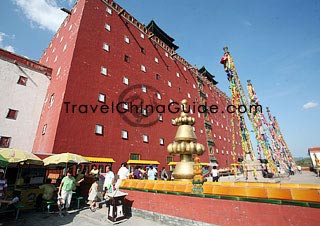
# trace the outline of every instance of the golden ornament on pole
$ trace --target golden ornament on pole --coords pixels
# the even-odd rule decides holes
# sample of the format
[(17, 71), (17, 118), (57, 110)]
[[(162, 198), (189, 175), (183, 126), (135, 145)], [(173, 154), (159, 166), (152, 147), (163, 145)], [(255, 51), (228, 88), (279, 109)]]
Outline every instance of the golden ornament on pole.
[(173, 176), (175, 180), (192, 180), (194, 176), (193, 168), (194, 164), (193, 160), (192, 155), (202, 155), (205, 150), (204, 145), (197, 143), (197, 138), (194, 132), (193, 127), (195, 123), (195, 118), (188, 116), (188, 114), (184, 112), (188, 109), (187, 106), (187, 100), (181, 100), (182, 108), (182, 112), (178, 118), (174, 119), (173, 125), (178, 127), (175, 138), (173, 143), (171, 143), (167, 146), (167, 150), (169, 154), (180, 154), (180, 162), (177, 163), (175, 168), (173, 172)]

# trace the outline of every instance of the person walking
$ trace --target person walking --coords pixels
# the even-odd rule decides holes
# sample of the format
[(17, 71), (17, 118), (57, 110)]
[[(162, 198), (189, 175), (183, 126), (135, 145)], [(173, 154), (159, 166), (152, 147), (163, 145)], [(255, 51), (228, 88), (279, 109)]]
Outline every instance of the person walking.
[(129, 171), (127, 167), (127, 163), (125, 162), (124, 161), (121, 165), (120, 169), (118, 171), (117, 175), (118, 179), (115, 186), (115, 187), (118, 191), (122, 180), (124, 179), (128, 179), (129, 175)]
[[(70, 206), (72, 196), (72, 192), (73, 188), (75, 185), (75, 179), (72, 175), (71, 171), (67, 171), (67, 176), (64, 177), (61, 182), (59, 187), (58, 194), (59, 195), (61, 196), (64, 201), (65, 205), (65, 212), (67, 213), (68, 210)], [(80, 180), (77, 182), (80, 183), (84, 180), (84, 178)]]
[(213, 166), (212, 171), (211, 169), (211, 174), (213, 178), (213, 182), (218, 182), (219, 178), (219, 172), (217, 168), (217, 166)]
[(89, 202), (90, 206), (90, 209), (93, 213), (96, 209), (96, 205), (98, 192), (98, 185), (99, 179), (97, 176), (94, 180), (94, 181), (89, 190), (88, 197)]
[(166, 170), (165, 167), (163, 167), (161, 173), (161, 180), (168, 180), (168, 175)]
[(107, 201), (105, 201), (107, 208), (109, 205), (109, 198), (108, 194), (111, 194), (114, 190), (115, 180), (115, 176), (111, 169), (111, 168), (108, 164), (106, 167), (106, 171), (104, 183), (103, 182), (104, 199)]
[(154, 166), (150, 166), (148, 172), (147, 171), (148, 179), (149, 180), (155, 180), (157, 172), (158, 171), (154, 168), (152, 167)]

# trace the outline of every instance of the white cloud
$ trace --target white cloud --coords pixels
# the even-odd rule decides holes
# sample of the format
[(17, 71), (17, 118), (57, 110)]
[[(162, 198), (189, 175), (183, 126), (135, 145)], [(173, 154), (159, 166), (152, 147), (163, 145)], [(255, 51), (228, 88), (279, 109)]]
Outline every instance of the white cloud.
[(252, 23), (250, 21), (246, 20), (244, 20), (243, 23), (245, 26), (250, 27), (252, 26)]
[(305, 109), (305, 110), (313, 108), (319, 105), (319, 103), (314, 101), (309, 101), (311, 102), (307, 102), (307, 103), (303, 105), (303, 109)]
[(66, 13), (62, 12), (58, 6), (55, 0), (12, 0), (22, 11), (27, 18), (31, 23), (31, 27), (35, 25), (42, 29), (46, 29), (51, 31), (54, 32), (58, 29), (65, 18), (67, 16)]
[[(15, 52), (15, 50), (13, 46), (9, 45), (6, 45), (2, 42), (4, 42), (4, 38), (7, 37), (11, 38), (8, 36), (8, 35), (2, 32), (0, 32), (0, 48), (2, 48), (6, 50), (11, 52)], [(11, 37), (15, 37), (14, 35)]]
[(10, 52), (13, 52), (14, 54), (15, 50), (14, 47), (10, 45), (6, 46), (4, 46), (4, 49)]

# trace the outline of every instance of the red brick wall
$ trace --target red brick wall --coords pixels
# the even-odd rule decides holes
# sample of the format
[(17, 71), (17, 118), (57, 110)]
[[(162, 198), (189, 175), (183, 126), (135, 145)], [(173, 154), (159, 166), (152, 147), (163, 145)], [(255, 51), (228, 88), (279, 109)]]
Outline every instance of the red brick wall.
[(202, 198), (185, 196), (171, 195), (133, 191), (124, 191), (128, 193), (127, 199), (133, 201), (133, 208), (135, 208), (169, 215), (198, 221), (221, 225), (276, 225), (318, 225), (320, 209), (285, 205), (279, 205), (262, 203), (239, 201), (214, 199), (208, 198)]
[[(80, 0), (77, 4), (77, 11), (72, 13), (61, 27), (53, 39), (50, 45), (41, 58), (41, 62), (53, 68), (52, 81), (48, 90), (47, 99), (54, 93), (56, 98), (54, 104), (50, 109), (46, 101), (43, 110), (34, 147), (34, 151), (38, 153), (52, 153), (71, 152), (87, 156), (102, 157), (110, 157), (115, 159), (115, 169), (119, 167), (121, 162), (129, 161), (130, 153), (140, 154), (140, 159), (151, 160), (156, 160), (168, 168), (166, 162), (167, 153), (166, 148), (169, 143), (173, 142), (177, 128), (171, 125), (171, 119), (178, 117), (180, 115), (167, 112), (163, 115), (163, 121), (149, 127), (133, 127), (129, 125), (116, 113), (109, 113), (105, 114), (97, 113), (80, 114), (79, 112), (73, 113), (67, 113), (63, 102), (67, 101), (78, 105), (83, 104), (102, 105), (98, 100), (99, 93), (104, 93), (106, 97), (106, 104), (111, 106), (111, 102), (117, 103), (120, 93), (128, 87), (123, 82), (123, 76), (129, 77), (129, 86), (140, 84), (148, 85), (156, 88), (161, 94), (162, 100), (155, 99), (158, 104), (168, 105), (171, 99), (178, 102), (185, 98), (191, 104), (200, 100), (196, 79), (192, 72), (177, 59), (165, 55), (166, 50), (159, 46), (144, 33), (144, 39), (140, 37), (141, 31), (113, 10), (111, 15), (106, 12), (107, 5), (102, 1), (88, 1)], [(230, 133), (224, 129), (214, 128), (217, 136), (217, 147), (222, 149), (229, 150), (229, 154), (221, 155), (221, 166), (225, 167), (227, 157), (231, 163)], [(203, 115), (196, 114), (191, 115), (196, 118), (196, 134), (199, 142), (207, 146)], [(230, 120), (219, 115), (215, 115), (212, 119), (229, 128)], [(215, 98), (225, 105), (226, 98), (218, 94), (218, 89), (213, 89), (210, 98)], [(104, 136), (95, 135), (95, 124), (100, 124), (104, 126)], [(120, 135), (122, 130), (127, 130), (129, 139), (124, 141)], [(201, 158), (202, 162), (209, 162), (209, 154), (208, 149)], [(100, 74), (101, 65), (108, 69), (108, 77)], [(149, 135), (149, 143), (144, 143), (142, 139), (143, 134)], [(110, 46), (110, 51), (106, 52), (102, 47), (104, 42)], [(47, 124), (47, 130), (45, 135), (40, 134), (44, 124)], [(124, 55), (130, 56), (130, 63), (124, 62)], [(107, 31), (104, 26), (107, 22), (111, 27), (111, 31)], [(124, 41), (125, 35), (131, 39), (129, 44)], [(140, 65), (146, 66), (146, 73), (141, 71)], [(164, 138), (164, 146), (160, 145), (159, 138)], [(156, 72), (161, 76), (160, 81), (155, 78)], [(67, 51), (63, 51), (64, 44), (68, 45)], [(140, 52), (142, 46), (145, 50), (145, 54)], [(168, 81), (172, 82), (172, 87), (168, 87)], [(59, 76), (57, 72), (59, 67), (61, 67)], [(135, 90), (141, 94), (141, 88)], [(218, 141), (219, 134), (223, 138)], [(179, 160), (177, 155), (173, 161)], [(155, 63), (155, 56), (159, 62)], [(65, 37), (61, 42), (61, 36)], [(56, 55), (58, 59), (54, 62)]]

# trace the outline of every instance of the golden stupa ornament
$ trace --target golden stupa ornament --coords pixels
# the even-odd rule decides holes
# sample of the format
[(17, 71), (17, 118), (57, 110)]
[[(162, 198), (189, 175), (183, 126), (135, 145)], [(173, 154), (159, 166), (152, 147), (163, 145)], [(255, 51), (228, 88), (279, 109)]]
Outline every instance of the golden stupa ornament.
[(204, 145), (197, 143), (197, 138), (194, 132), (193, 127), (195, 123), (195, 118), (188, 116), (188, 114), (183, 111), (183, 109), (187, 109), (187, 100), (181, 100), (182, 107), (182, 112), (178, 118), (174, 119), (173, 125), (178, 126), (174, 142), (168, 145), (167, 150), (170, 154), (180, 154), (180, 162), (177, 163), (175, 168), (173, 172), (173, 176), (175, 180), (192, 180), (194, 176), (193, 167), (194, 163), (191, 155), (202, 155), (205, 150)]

